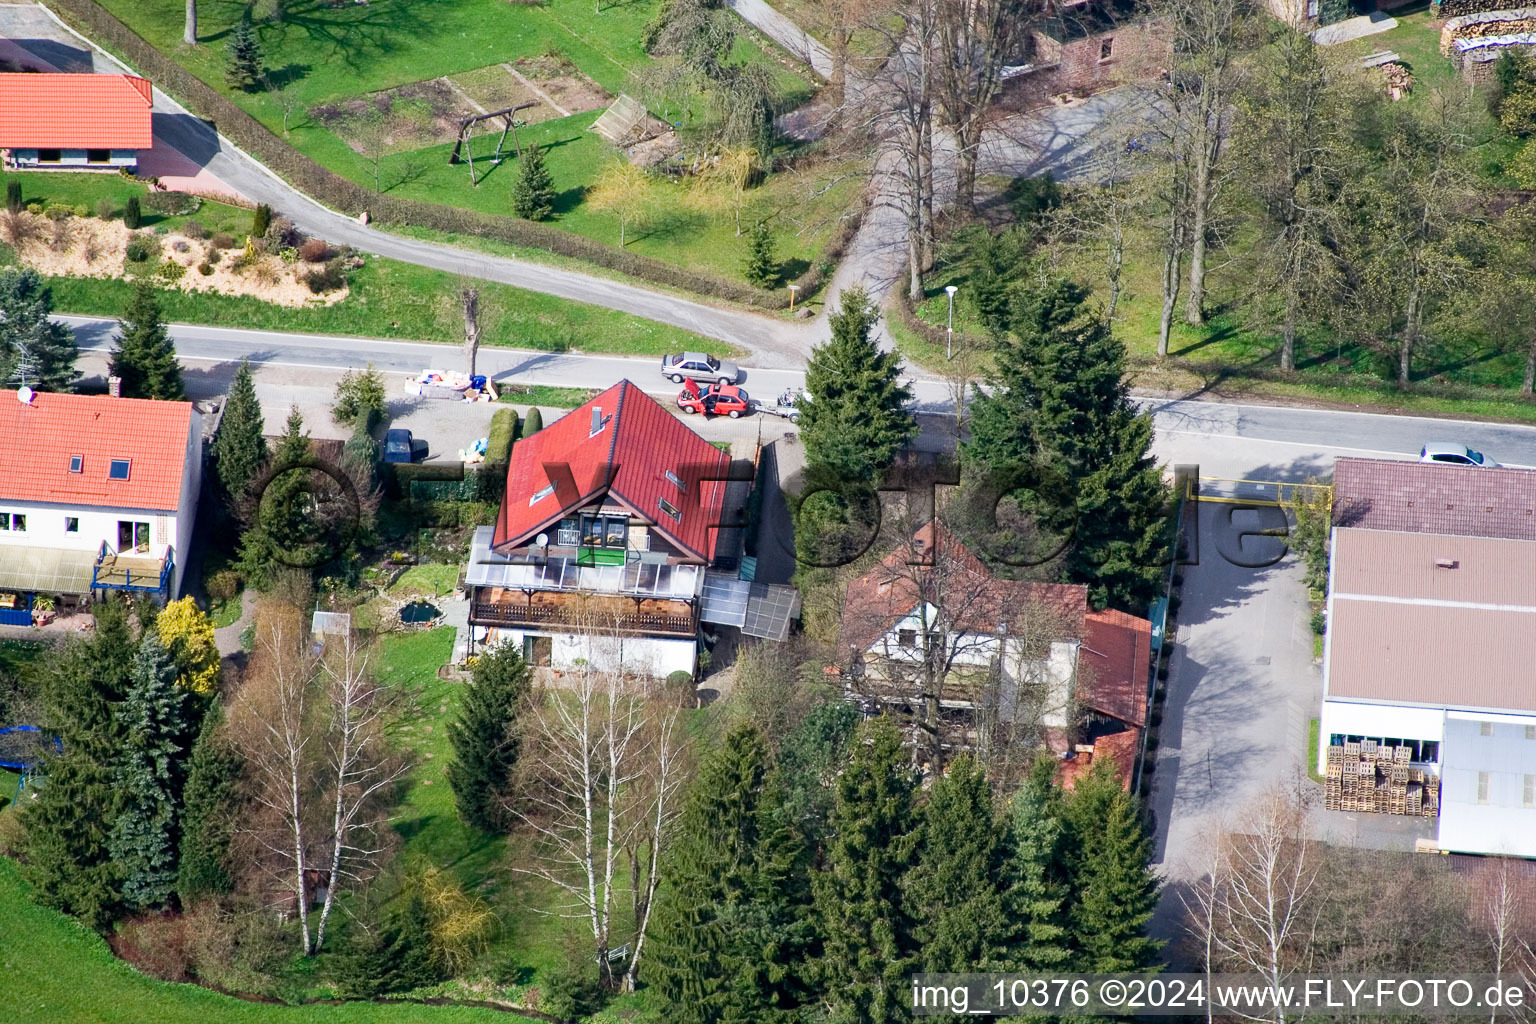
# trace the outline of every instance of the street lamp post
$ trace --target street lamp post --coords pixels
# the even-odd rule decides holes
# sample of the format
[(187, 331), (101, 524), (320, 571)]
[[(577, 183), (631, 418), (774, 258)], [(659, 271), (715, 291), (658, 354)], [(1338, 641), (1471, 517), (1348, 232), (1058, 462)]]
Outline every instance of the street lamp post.
[(789, 311), (793, 314), (797, 295), (800, 285), (792, 283), (787, 286), (791, 292), (791, 301)]
[(953, 301), (958, 286), (949, 285), (944, 288), (948, 295), (948, 316), (947, 339), (946, 360), (952, 359), (953, 333)]

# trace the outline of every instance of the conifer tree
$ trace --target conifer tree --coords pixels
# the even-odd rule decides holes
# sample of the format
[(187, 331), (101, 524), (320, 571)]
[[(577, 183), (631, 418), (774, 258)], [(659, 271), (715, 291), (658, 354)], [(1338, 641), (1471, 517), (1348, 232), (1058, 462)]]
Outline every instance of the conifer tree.
[(752, 227), (749, 232), (747, 252), (744, 261), (744, 275), (749, 283), (762, 288), (771, 288), (777, 283), (778, 267), (773, 250), (772, 237), (766, 222), (760, 219)]
[(166, 907), (176, 887), (181, 799), (190, 740), (189, 692), (177, 684), (177, 666), (155, 630), (145, 630), (134, 662), (131, 686), (121, 708), (123, 746), (116, 760), (114, 778), (123, 803), (109, 835), (108, 846), (114, 866), (120, 878), (123, 904), (132, 912)]
[(75, 368), (78, 352), (72, 329), (50, 319), (53, 309), (52, 291), (33, 268), (0, 267), (0, 383), (25, 383), (38, 390), (59, 391), (68, 389), (80, 374)]
[(916, 420), (906, 407), (912, 393), (899, 380), (901, 365), (896, 355), (881, 351), (872, 331), (878, 320), (878, 309), (861, 287), (843, 291), (839, 309), (830, 314), (831, 339), (814, 349), (808, 364), (806, 382), (813, 399), (804, 406), (799, 424), (809, 463), (834, 477), (861, 484), (872, 484), (916, 433)]
[(116, 709), (129, 690), (135, 646), (123, 602), (112, 600), (96, 606), (94, 635), (69, 642), (44, 685), (46, 725), (60, 740), (60, 753), (46, 761), (46, 783), (24, 807), (27, 839), (23, 870), (43, 904), (77, 916), (90, 927), (104, 929), (117, 910), (118, 890), (108, 848), (108, 835), (121, 803), (112, 771), (122, 745)]
[(310, 440), (297, 405), (291, 407), (284, 433), (279, 439), (268, 462), (268, 482), (253, 510), (253, 518), (240, 540), (240, 563), (242, 575), (256, 587), (269, 584), (278, 564), (294, 564), (290, 559), (311, 550), (315, 540), (310, 484), (305, 472), (294, 468), (304, 466), (310, 454)]
[(448, 725), (448, 736), (456, 757), (447, 767), (449, 785), (453, 790), (459, 816), (466, 824), (485, 832), (503, 832), (509, 823), (505, 803), (509, 790), (509, 776), (521, 751), (515, 723), (530, 693), (532, 670), (513, 644), (500, 644), (480, 654), (474, 667), (471, 682), (464, 689), (458, 719)]
[(226, 81), (230, 86), (250, 92), (258, 88), (264, 73), (260, 43), (248, 14), (237, 23), (229, 43)]
[(234, 378), (213, 447), (219, 481), (227, 498), (237, 498), (243, 495), (248, 484), (257, 474), (267, 455), (262, 412), (255, 390), (252, 371), (248, 360), (243, 360)]
[(847, 759), (849, 747), (860, 720), (858, 709), (844, 700), (826, 700), (813, 708), (804, 719), (780, 744), (776, 765), (785, 790), (785, 805), (789, 815), (807, 846), (814, 847), (820, 844), (834, 801), (833, 790), (836, 778)]
[(119, 329), (110, 363), (110, 373), (121, 378), (123, 397), (181, 401), (185, 399), (185, 389), (175, 349), (162, 316), (155, 288), (145, 280), (135, 284), (133, 296), (119, 323)]
[(1067, 570), (1070, 579), (1087, 584), (1096, 606), (1145, 607), (1166, 565), (1166, 492), (1149, 450), (1152, 436), (1150, 417), (1133, 409), (1124, 380), (1124, 348), (1088, 300), (1087, 292), (1064, 278), (1024, 289), (1012, 308), (1011, 338), (998, 348), (989, 388), (972, 402), (972, 436), (965, 448), (966, 458), (984, 470), (1002, 475), (1032, 463), (1057, 478), (1055, 488), (1042, 488), (1024, 507), (1050, 530), (1073, 535)]
[(531, 145), (520, 159), (517, 176), (514, 182), (512, 191), (513, 213), (520, 218), (536, 221), (546, 220), (553, 212), (553, 205), (556, 197), (552, 178), (545, 163), (542, 146)]
[(904, 987), (912, 966), (911, 920), (903, 894), (905, 876), (913, 860), (914, 836), (912, 801), (916, 780), (895, 725), (883, 716), (862, 729), (849, 765), (838, 778), (823, 869), (813, 876), (814, 904), (823, 951), (814, 971), (833, 1020), (872, 1024), (896, 1019), (911, 997)]
[(1151, 868), (1151, 842), (1142, 821), (1137, 800), (1123, 789), (1112, 759), (1096, 759), (1087, 774), (1080, 779), (1065, 804), (1067, 864), (1074, 896), (1068, 909), (1069, 928), (1078, 959), (1076, 970), (1107, 973), (1139, 971), (1153, 965), (1161, 944), (1146, 935), (1146, 928), (1158, 901), (1158, 882)]
[(684, 810), (677, 839), (665, 863), (662, 894), (652, 925), (653, 950), (647, 957), (647, 978), (667, 1002), (667, 1019), (685, 1024), (787, 1020), (808, 994), (801, 984), (802, 966), (810, 931), (806, 921), (809, 898), (801, 847), (785, 817), (778, 782), (769, 772), (769, 752), (759, 732), (749, 724), (736, 727), (703, 765)]
[(184, 789), (178, 868), (177, 890), (182, 906), (189, 907), (199, 899), (229, 892), (233, 884), (227, 865), (229, 851), (235, 828), (236, 788), (242, 768), (241, 758), (222, 731), (223, 713), (216, 702), (205, 718), (188, 760), (186, 783)]
[(1013, 927), (1004, 893), (1008, 855), (1007, 834), (993, 812), (990, 787), (981, 768), (970, 754), (952, 760), (947, 772), (934, 784), (922, 812), (917, 861), (907, 877), (906, 902), (911, 908), (918, 969), (931, 972), (959, 972), (998, 969), (1005, 963)]
[(1011, 854), (1007, 868), (1009, 912), (1017, 928), (1007, 955), (1009, 969), (1023, 971), (1049, 971), (1063, 968), (1071, 957), (1065, 907), (1068, 888), (1065, 883), (1062, 843), (1064, 829), (1061, 793), (1054, 780), (1056, 764), (1050, 757), (1042, 757), (1011, 803)]
[(431, 912), (419, 879), (410, 879), (396, 906), (388, 912), (380, 927), (359, 937), (349, 952), (338, 958), (339, 985), (344, 995), (353, 998), (373, 998), (387, 993), (407, 991), (442, 981), (443, 972), (433, 948)]

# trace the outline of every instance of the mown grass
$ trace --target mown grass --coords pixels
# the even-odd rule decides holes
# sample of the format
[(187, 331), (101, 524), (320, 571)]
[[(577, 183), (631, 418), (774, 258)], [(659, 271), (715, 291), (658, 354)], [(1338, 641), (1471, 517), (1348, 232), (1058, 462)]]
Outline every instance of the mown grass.
[(590, 399), (592, 391), (588, 389), (561, 387), (542, 385), (509, 385), (499, 391), (500, 401), (521, 406), (530, 406), (568, 408), (578, 407)]
[(413, 594), (435, 596), (442, 596), (452, 592), (457, 583), (460, 569), (458, 565), (448, 564), (427, 564), (410, 567), (389, 589), (390, 594), (402, 595)]
[(0, 978), (0, 1015), (9, 1024), (235, 1024), (372, 1024), (376, 1022), (427, 1022), (449, 1024), (516, 1021), (520, 1018), (486, 1009), (357, 1003), (295, 1007), (248, 1003), (192, 985), (166, 983), (146, 977), (113, 956), (103, 939), (64, 915), (33, 904), (13, 860), (0, 857)]
[(149, 191), (145, 183), (122, 175), (97, 172), (12, 172), (3, 176), (7, 182), (14, 180), (21, 182), (24, 203), (62, 204), (72, 206), (84, 205), (93, 217), (99, 201), (105, 199), (112, 203), (112, 217), (122, 217), (128, 197), (139, 196), (142, 207), (141, 228), (153, 230), (178, 228), (190, 219), (202, 223), (210, 232), (224, 230), (241, 237), (250, 232), (252, 212), (232, 205), (205, 200), (195, 213), (176, 216), (155, 213), (142, 204)]
[[(291, 331), (454, 343), (462, 343), (462, 312), (458, 306), (458, 276), (385, 258), (373, 258), (352, 276), (352, 293), (337, 305), (288, 308), (246, 297), (167, 290), (160, 293), (162, 312), (168, 321), (278, 331)], [(690, 332), (628, 314), (495, 283), (480, 283), (483, 344), (543, 350), (659, 355), (695, 345), (719, 350), (721, 345)], [(56, 312), (115, 317), (126, 307), (133, 286), (123, 279), (50, 278)]]
[[(214, 5), (200, 12), (198, 48), (181, 46), (184, 6), (177, 0), (107, 0), (103, 5), (146, 39), (277, 132), (284, 132), (284, 102), (298, 107), (288, 119), (287, 140), (310, 157), (361, 184), (399, 195), (507, 215), (517, 160), (507, 159), (494, 169), (483, 159), (475, 164), (484, 179), (472, 186), (467, 166), (447, 163), (454, 140), (451, 133), (434, 145), (372, 158), (359, 153), (308, 113), (311, 109), (406, 84), (544, 54), (562, 54), (611, 94), (642, 92), (635, 75), (653, 63), (642, 44), (643, 30), (660, 9), (662, 0), (628, 0), (596, 10), (590, 0), (547, 0), (541, 4), (507, 3), (502, 0), (382, 0), (336, 7), (325, 0), (287, 0), (281, 20), (263, 19), (264, 3), (256, 4), (256, 29), (276, 88), (247, 94), (224, 82), (225, 56), (230, 31), (247, 9), (243, 4)], [(597, 114), (589, 111), (519, 129), (522, 140), (546, 147), (547, 162), (559, 194), (555, 226), (608, 243), (618, 243), (618, 219), (583, 208), (584, 191), (616, 154), (589, 129)], [(733, 272), (741, 257), (722, 264), (721, 251), (745, 250), (733, 226), (692, 215), (677, 195), (663, 189), (657, 218), (632, 246), (637, 251), (696, 269)], [(731, 56), (734, 61), (766, 63), (774, 70), (786, 109), (809, 97), (812, 85), (791, 60), (759, 46), (748, 32), (740, 35)], [(682, 95), (674, 101), (653, 102), (657, 114), (687, 129), (711, 117), (698, 95)], [(818, 240), (801, 225), (776, 228), (785, 259), (810, 258)], [(496, 140), (483, 134), (474, 142), (479, 157), (492, 154)], [(768, 213), (780, 211), (769, 196)]]

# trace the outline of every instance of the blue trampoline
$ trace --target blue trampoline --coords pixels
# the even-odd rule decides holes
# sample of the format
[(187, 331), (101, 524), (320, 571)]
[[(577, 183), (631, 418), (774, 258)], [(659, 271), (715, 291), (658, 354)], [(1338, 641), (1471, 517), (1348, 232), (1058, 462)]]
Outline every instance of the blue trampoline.
[(0, 728), (0, 767), (18, 772), (20, 776), (17, 792), (18, 803), (28, 778), (37, 772), (51, 748), (54, 753), (62, 751), (62, 745), (58, 737), (46, 738), (39, 727), (23, 725)]

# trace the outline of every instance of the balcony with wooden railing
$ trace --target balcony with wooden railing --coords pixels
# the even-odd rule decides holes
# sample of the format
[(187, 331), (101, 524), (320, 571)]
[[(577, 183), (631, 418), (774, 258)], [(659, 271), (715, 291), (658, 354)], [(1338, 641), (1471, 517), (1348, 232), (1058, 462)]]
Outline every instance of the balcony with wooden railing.
[(696, 611), (689, 602), (679, 600), (633, 599), (563, 593), (539, 592), (533, 594), (505, 591), (489, 600), (489, 588), (480, 588), (470, 607), (470, 621), (475, 625), (567, 630), (599, 634), (611, 632), (623, 635), (662, 635), (692, 637), (698, 629)]

